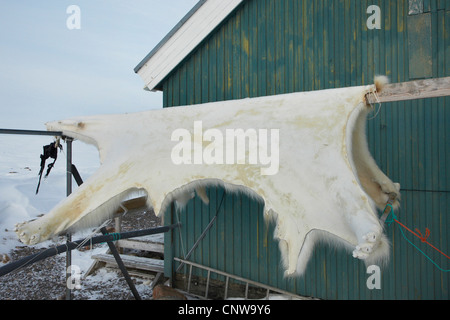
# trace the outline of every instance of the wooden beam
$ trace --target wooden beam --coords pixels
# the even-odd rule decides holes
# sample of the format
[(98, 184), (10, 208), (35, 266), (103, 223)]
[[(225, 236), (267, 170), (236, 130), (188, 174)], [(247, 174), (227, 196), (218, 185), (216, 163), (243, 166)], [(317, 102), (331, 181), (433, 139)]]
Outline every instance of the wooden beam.
[[(146, 205), (147, 196), (140, 196), (142, 197), (135, 198), (122, 202), (122, 206), (124, 206), (127, 210), (131, 210), (145, 207)], [(122, 213), (125, 211), (121, 208), (118, 208), (117, 212), (115, 213)]]
[(370, 93), (366, 95), (366, 99), (369, 104), (374, 104), (380, 102), (387, 102), (411, 100), (420, 99), (440, 97), (450, 96), (450, 77), (445, 77), (443, 78), (439, 78), (405, 82), (385, 85), (381, 93), (378, 93), (378, 100), (374, 94)]

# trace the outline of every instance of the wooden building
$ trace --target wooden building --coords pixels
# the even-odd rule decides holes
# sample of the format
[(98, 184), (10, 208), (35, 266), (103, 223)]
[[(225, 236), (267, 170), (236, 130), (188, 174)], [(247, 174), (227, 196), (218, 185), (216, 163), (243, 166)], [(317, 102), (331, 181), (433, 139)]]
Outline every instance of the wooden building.
[[(450, 76), (450, 0), (204, 0), (199, 2), (142, 62), (135, 69), (149, 90), (163, 90), (163, 106), (170, 107), (269, 95), (371, 84), (376, 74), (388, 75), (392, 83), (423, 79), (436, 79)], [(183, 226), (165, 237), (165, 274), (173, 280), (189, 271), (187, 267), (178, 268), (179, 264), (174, 258), (181, 258), (234, 275), (300, 295), (328, 299), (449, 299), (450, 271), (449, 259), (395, 224), (385, 227), (392, 244), (390, 264), (381, 269), (380, 285), (373, 287), (367, 284), (372, 274), (360, 260), (355, 259), (347, 252), (324, 245), (316, 248), (305, 275), (298, 278), (284, 278), (277, 242), (273, 238), (274, 226), (264, 221), (261, 203), (238, 194), (224, 194), (224, 190), (212, 188), (208, 190), (210, 205), (205, 205), (196, 197), (181, 211), (169, 210), (164, 217), (166, 225), (180, 220)], [(396, 213), (402, 223), (414, 230), (431, 230), (428, 240), (444, 253), (450, 252), (449, 222), (450, 218), (450, 96), (383, 103), (369, 119), (367, 133), (371, 152), (381, 169), (394, 181), (401, 182), (401, 210)], [(211, 275), (212, 281), (226, 281), (224, 275)], [(207, 277), (207, 271), (196, 270), (195, 277)]]

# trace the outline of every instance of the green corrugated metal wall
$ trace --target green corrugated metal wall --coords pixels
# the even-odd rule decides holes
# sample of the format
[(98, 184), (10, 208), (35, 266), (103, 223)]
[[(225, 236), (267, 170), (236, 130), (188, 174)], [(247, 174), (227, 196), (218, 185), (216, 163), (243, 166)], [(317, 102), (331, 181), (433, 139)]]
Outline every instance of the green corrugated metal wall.
[[(416, 1), (423, 4), (423, 13), (416, 16), (409, 16), (409, 3), (405, 0), (376, 1), (338, 0), (247, 0), (162, 82), (165, 107), (285, 93), (370, 84), (376, 74), (385, 74), (394, 82), (409, 81), (421, 73), (439, 77), (450, 76), (450, 0)], [(262, 205), (238, 195), (225, 194), (223, 205), (217, 209), (224, 190), (210, 189), (211, 206), (207, 206), (195, 197), (179, 215), (182, 223), (181, 236), (176, 232), (166, 237), (166, 270), (169, 275), (173, 270), (170, 258), (187, 252), (217, 212), (217, 221), (191, 257), (193, 261), (300, 294), (327, 299), (449, 299), (449, 273), (441, 271), (404, 239), (395, 225), (386, 228), (393, 245), (390, 264), (382, 271), (381, 289), (369, 290), (366, 286), (367, 274), (364, 264), (342, 251), (323, 246), (318, 247), (309, 265), (305, 276), (297, 279), (284, 279), (277, 244), (272, 238), (273, 226), (265, 224), (262, 214)], [(450, 197), (450, 97), (383, 104), (374, 118), (368, 121), (368, 139), (372, 154), (383, 171), (402, 185), (402, 208), (397, 214), (402, 222), (412, 229), (431, 230), (430, 241), (445, 253), (450, 251), (448, 226)], [(431, 50), (424, 50), (419, 58), (431, 60), (430, 65), (414, 63), (419, 44), (407, 40), (417, 33), (412, 27), (422, 18), (431, 23), (429, 34)], [(371, 14), (365, 12), (370, 5), (378, 5), (381, 10), (381, 29), (367, 30), (366, 21)], [(450, 269), (449, 260), (408, 235), (410, 239), (444, 269)], [(167, 224), (177, 219), (173, 210), (165, 215)]]

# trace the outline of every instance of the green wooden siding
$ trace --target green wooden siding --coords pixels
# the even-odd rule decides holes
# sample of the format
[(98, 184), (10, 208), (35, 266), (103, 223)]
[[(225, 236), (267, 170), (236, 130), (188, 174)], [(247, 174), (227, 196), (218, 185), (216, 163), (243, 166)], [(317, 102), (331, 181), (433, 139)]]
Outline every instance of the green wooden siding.
[[(378, 1), (334, 0), (247, 0), (162, 82), (165, 108), (175, 106), (303, 91), (370, 84), (376, 74), (385, 74), (394, 82), (401, 82), (430, 75), (425, 66), (411, 65), (412, 50), (418, 50), (408, 39), (408, 22), (418, 17), (408, 15), (409, 3), (405, 0)], [(182, 257), (192, 246), (211, 219), (218, 213), (217, 221), (191, 257), (193, 261), (300, 294), (328, 299), (449, 299), (449, 273), (441, 271), (404, 239), (396, 226), (387, 227), (387, 234), (393, 244), (390, 264), (382, 271), (382, 285), (380, 290), (366, 288), (367, 273), (363, 263), (352, 258), (350, 253), (318, 245), (305, 276), (297, 279), (283, 279), (277, 242), (273, 240), (273, 225), (264, 224), (261, 204), (239, 195), (226, 194), (222, 206), (218, 209), (223, 189), (209, 189), (211, 205), (207, 206), (195, 197), (179, 215), (182, 223), (181, 236), (176, 232), (166, 237), (166, 270), (169, 275), (174, 271), (170, 258), (174, 256)], [(402, 186), (402, 207), (397, 214), (402, 222), (412, 229), (417, 228), (423, 233), (427, 227), (431, 230), (429, 241), (448, 255), (450, 251), (448, 226), (450, 197), (450, 97), (383, 104), (368, 122), (367, 136), (372, 154), (383, 171)], [(423, 1), (423, 14), (431, 16), (430, 47), (422, 52), (431, 52), (431, 77), (450, 76), (450, 0)], [(367, 30), (366, 21), (370, 15), (365, 12), (370, 5), (378, 5), (381, 10), (381, 29)], [(409, 239), (445, 269), (450, 269), (450, 261), (407, 234)], [(177, 215), (173, 210), (165, 215), (167, 223), (175, 222)]]

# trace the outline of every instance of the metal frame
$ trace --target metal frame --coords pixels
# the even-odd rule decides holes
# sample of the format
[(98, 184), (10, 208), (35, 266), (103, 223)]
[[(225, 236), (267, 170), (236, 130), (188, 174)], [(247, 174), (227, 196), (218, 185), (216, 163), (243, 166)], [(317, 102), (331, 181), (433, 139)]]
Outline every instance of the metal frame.
[(190, 293), (190, 287), (192, 275), (192, 268), (194, 267), (202, 269), (208, 271), (207, 276), (207, 281), (206, 285), (205, 296), (202, 297), (198, 296), (199, 298), (204, 299), (208, 299), (210, 276), (212, 272), (226, 277), (225, 286), (224, 299), (228, 299), (228, 291), (229, 279), (232, 278), (232, 279), (246, 283), (245, 292), (245, 300), (248, 300), (248, 293), (249, 285), (256, 286), (267, 290), (266, 297), (267, 301), (269, 299), (269, 295), (271, 291), (286, 295), (291, 299), (308, 300), (313, 298), (304, 297), (297, 295), (287, 291), (282, 290), (278, 288), (267, 285), (248, 279), (233, 275), (229, 273), (212, 268), (193, 262), (185, 260), (180, 258), (174, 257), (173, 259), (178, 262), (189, 265), (189, 273), (187, 293), (191, 294)]
[[(68, 136), (64, 136), (62, 132), (56, 131), (20, 130), (22, 129), (0, 129), (0, 134), (29, 135), (54, 136), (63, 138), (67, 144), (66, 155), (66, 195), (69, 196), (72, 192), (72, 176), (76, 181), (80, 186), (83, 182), (76, 168), (72, 163), (72, 143), (74, 139)], [(108, 245), (113, 254), (116, 261), (136, 300), (141, 300), (141, 299), (125, 267), (122, 260), (113, 243), (114, 240), (106, 239), (101, 241), (105, 241)], [(66, 244), (62, 245), (62, 249), (51, 250), (53, 255), (66, 251), (66, 283), (71, 275), (71, 265), (72, 263), (71, 250), (77, 246), (79, 242), (83, 240), (73, 242), (71, 234), (66, 234)], [(145, 230), (134, 232), (129, 232), (133, 235), (128, 237), (138, 237), (144, 235), (156, 233), (166, 232), (179, 226), (178, 224), (159, 228), (162, 231), (153, 232), (153, 230)], [(66, 285), (66, 300), (72, 300), (72, 290)], [(104, 237), (110, 236), (103, 227), (102, 230)], [(34, 255), (33, 255), (24, 259), (34, 259)], [(7, 267), (11, 267), (16, 264), (12, 263)], [(1, 270), (6, 274), (9, 270)]]
[[(66, 143), (66, 183), (66, 195), (69, 196), (72, 191), (72, 146), (73, 138), (68, 137), (63, 135), (63, 133), (59, 131), (46, 131), (34, 130), (12, 129), (0, 129), (0, 134), (27, 135), (49, 136), (60, 137), (64, 139)], [(71, 251), (66, 251), (66, 282), (71, 276), (71, 266), (72, 262)], [(71, 289), (66, 285), (66, 299), (71, 301)], [(66, 234), (66, 242), (70, 243), (72, 239), (70, 234)]]
[(32, 130), (12, 129), (0, 129), (0, 134), (6, 134), (25, 135), (34, 135), (53, 136), (57, 136), (64, 137), (62, 132), (56, 131), (48, 131)]

